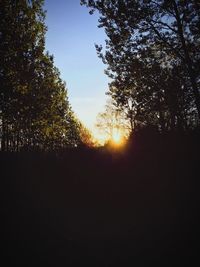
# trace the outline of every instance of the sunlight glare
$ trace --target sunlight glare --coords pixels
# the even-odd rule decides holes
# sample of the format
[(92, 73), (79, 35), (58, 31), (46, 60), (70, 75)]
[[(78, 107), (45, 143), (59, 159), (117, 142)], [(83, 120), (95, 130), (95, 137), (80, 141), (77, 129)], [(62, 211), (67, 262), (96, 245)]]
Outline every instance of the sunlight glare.
[(112, 140), (113, 138), (114, 143), (119, 144), (121, 143), (122, 139), (121, 135), (119, 131), (115, 130), (113, 133)]

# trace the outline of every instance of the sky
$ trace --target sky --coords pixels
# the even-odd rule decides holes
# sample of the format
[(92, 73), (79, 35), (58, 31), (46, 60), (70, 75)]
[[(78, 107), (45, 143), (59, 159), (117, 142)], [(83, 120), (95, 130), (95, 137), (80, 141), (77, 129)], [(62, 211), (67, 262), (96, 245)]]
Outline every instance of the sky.
[(46, 0), (44, 8), (47, 11), (46, 16), (46, 24), (48, 28), (46, 36), (46, 48), (50, 53), (54, 55), (54, 61), (61, 74), (61, 78), (66, 82), (69, 100), (73, 110), (79, 119), (95, 134), (95, 127), (96, 117), (98, 113), (104, 111), (104, 106), (108, 97), (104, 94), (108, 89), (109, 78), (104, 73), (105, 66), (97, 55), (95, 47), (95, 43), (104, 45), (106, 37), (103, 29), (97, 27), (98, 23), (98, 14), (90, 15), (88, 12), (88, 8), (80, 5), (80, 0)]

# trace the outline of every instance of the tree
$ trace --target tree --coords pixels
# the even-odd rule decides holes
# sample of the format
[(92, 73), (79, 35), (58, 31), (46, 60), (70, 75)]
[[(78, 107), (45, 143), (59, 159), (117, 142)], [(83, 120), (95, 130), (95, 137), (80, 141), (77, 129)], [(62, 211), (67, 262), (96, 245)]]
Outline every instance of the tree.
[(87, 129), (80, 121), (79, 123), (79, 127), (80, 141), (79, 145), (82, 145), (88, 147), (94, 147), (96, 145), (94, 140), (94, 136), (93, 138), (92, 134), (89, 129)]
[(113, 100), (111, 99), (110, 98), (105, 106), (105, 111), (98, 114), (96, 126), (102, 134), (102, 135), (106, 137), (107, 140), (111, 140), (117, 135), (118, 135), (126, 138), (130, 131), (130, 127), (123, 113), (116, 106)]
[[(129, 117), (135, 120), (139, 116), (144, 124), (149, 114), (153, 115), (153, 120), (162, 121), (162, 125), (166, 124), (169, 116), (172, 124), (178, 125), (182, 121), (182, 129), (187, 124), (193, 122), (197, 116), (200, 117), (199, 84), (200, 72), (198, 66), (200, 62), (199, 29), (200, 7), (197, 1), (189, 1), (161, 0), (155, 1), (145, 0), (131, 1), (133, 0), (103, 1), (82, 1), (82, 3), (89, 7), (91, 15), (97, 9), (100, 15), (99, 22), (99, 27), (104, 27), (108, 38), (106, 41), (105, 53), (102, 46), (96, 45), (97, 53), (108, 66), (106, 73), (114, 80), (110, 87), (110, 93), (118, 102), (122, 107), (124, 100), (129, 111)], [(159, 120), (155, 119), (159, 116)]]
[(45, 39), (46, 27), (44, 22), (45, 14), (42, 0), (21, 0), (17, 1), (5, 0), (1, 0), (0, 3), (0, 114), (1, 150), (5, 151), (16, 151), (25, 146), (31, 148), (38, 147), (41, 149), (56, 149), (65, 145), (75, 145), (78, 133), (78, 129), (73, 141), (70, 132), (76, 125), (67, 96), (67, 91), (65, 83), (60, 78), (60, 74), (57, 68), (54, 66), (53, 57), (45, 52)]

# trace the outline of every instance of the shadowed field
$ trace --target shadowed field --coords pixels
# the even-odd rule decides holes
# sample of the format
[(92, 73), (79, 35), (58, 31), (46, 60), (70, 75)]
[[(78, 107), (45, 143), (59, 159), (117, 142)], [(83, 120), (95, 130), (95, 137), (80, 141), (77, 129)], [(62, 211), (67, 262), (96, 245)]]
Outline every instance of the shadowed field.
[(199, 147), (196, 141), (191, 141), (187, 139), (162, 140), (147, 144), (133, 144), (123, 152), (113, 152), (106, 149), (77, 149), (56, 154), (33, 153), (1, 154), (1, 171), (3, 175), (1, 179), (1, 185), (3, 201), (2, 218), (3, 225), (1, 229), (3, 234), (2, 245), (3, 258), (7, 264), (29, 266), (172, 266), (193, 266), (195, 259), (199, 261), (197, 241), (199, 229), (198, 215), (199, 211), (199, 159), (198, 155)]

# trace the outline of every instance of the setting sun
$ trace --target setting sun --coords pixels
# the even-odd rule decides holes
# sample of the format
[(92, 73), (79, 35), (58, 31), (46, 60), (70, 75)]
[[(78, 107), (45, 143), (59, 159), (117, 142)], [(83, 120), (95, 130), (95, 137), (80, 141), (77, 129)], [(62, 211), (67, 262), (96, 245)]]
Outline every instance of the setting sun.
[(122, 137), (119, 131), (115, 130), (113, 133), (112, 138), (113, 142), (117, 144), (121, 143), (122, 139)]

